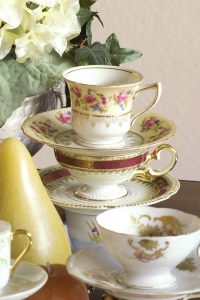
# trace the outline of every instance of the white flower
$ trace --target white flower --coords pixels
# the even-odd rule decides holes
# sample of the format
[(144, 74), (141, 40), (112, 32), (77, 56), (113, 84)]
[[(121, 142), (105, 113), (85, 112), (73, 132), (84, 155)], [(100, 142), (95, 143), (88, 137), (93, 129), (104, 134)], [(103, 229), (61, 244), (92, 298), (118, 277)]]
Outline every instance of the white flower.
[(19, 38), (15, 40), (16, 49), (15, 50), (17, 57), (17, 61), (21, 63), (25, 62), (28, 58), (32, 59), (34, 61), (38, 61), (42, 59), (46, 59), (47, 55), (52, 49), (53, 48), (52, 43), (53, 36), (51, 32), (49, 32), (47, 27), (41, 24), (35, 24), (31, 30), (27, 33), (23, 35)]
[(13, 44), (14, 44), (15, 40), (17, 37), (17, 35), (15, 31), (10, 30), (10, 29), (9, 25), (5, 24), (0, 30), (0, 60), (1, 60), (9, 53), (11, 49)]
[(62, 55), (66, 49), (67, 47), (67, 42), (66, 38), (65, 38), (61, 36), (59, 36), (55, 34), (52, 40), (52, 42), (51, 42), (54, 49), (61, 57)]
[(60, 4), (61, 9), (63, 12), (64, 13), (72, 11), (76, 14), (79, 12), (80, 8), (80, 4), (79, 0), (58, 0), (57, 2), (59, 6)]
[(27, 0), (0, 0), (0, 19), (1, 19), (6, 23), (13, 27), (14, 28), (18, 27), (21, 22), (23, 15), (24, 8), (26, 1)]
[(58, 0), (57, 5), (56, 3), (55, 7), (49, 9), (45, 17), (43, 22), (54, 35), (54, 38), (53, 43), (55, 51), (56, 51), (61, 57), (67, 46), (67, 41), (75, 37), (80, 34), (81, 28), (76, 13), (78, 12), (80, 8), (79, 1), (75, 0), (67, 0), (69, 1), (63, 0)]
[(45, 6), (50, 7), (54, 6), (56, 4), (57, 0), (31, 0), (31, 2), (36, 3), (36, 4)]
[(38, 7), (34, 9), (30, 9), (26, 7), (24, 11), (23, 17), (20, 25), (24, 30), (26, 32), (30, 31), (33, 26), (34, 25), (44, 17), (44, 13), (42, 12), (42, 8), (43, 7), (39, 6)]
[(30, 1), (26, 0), (0, 0), (0, 26), (4, 26), (0, 30), (0, 59), (3, 59), (10, 51), (13, 45), (15, 45), (15, 51), (18, 62), (24, 62), (29, 58), (35, 61), (45, 58), (52, 49), (53, 49), (61, 56), (67, 48), (68, 41), (80, 34), (81, 28), (77, 16), (80, 6), (79, 0), (34, 0)]
[(74, 12), (64, 14), (59, 12), (59, 10), (52, 8), (51, 10), (50, 8), (43, 22), (48, 27), (50, 31), (56, 33), (56, 34), (60, 34), (64, 36), (69, 40), (76, 36), (80, 33), (81, 28), (76, 15)]

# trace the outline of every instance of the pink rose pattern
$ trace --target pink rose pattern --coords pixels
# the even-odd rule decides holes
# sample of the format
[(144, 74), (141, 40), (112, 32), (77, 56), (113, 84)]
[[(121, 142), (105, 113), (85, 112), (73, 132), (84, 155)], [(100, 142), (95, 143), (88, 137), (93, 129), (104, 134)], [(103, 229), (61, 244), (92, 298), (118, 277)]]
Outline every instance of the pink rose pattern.
[(83, 93), (81, 89), (77, 87), (73, 87), (70, 92), (76, 95), (75, 106), (79, 107), (82, 106), (84, 110), (91, 110), (101, 112), (105, 112), (108, 110), (109, 102), (114, 100), (115, 104), (119, 106), (121, 110), (124, 110), (127, 105), (128, 100), (131, 93), (131, 91), (122, 91), (118, 94), (117, 94), (113, 97), (108, 98), (104, 95), (93, 90), (89, 89), (87, 90), (87, 94)]
[(71, 112), (67, 111), (69, 112), (59, 112), (57, 116), (56, 116), (58, 120), (59, 120), (64, 123), (70, 124), (72, 120), (72, 117)]
[(167, 128), (165, 122), (161, 120), (154, 116), (150, 116), (150, 117), (144, 119), (141, 125), (141, 132), (144, 132), (155, 133), (155, 134), (148, 136), (148, 138), (147, 142), (152, 142), (163, 136), (167, 135), (170, 131), (170, 128)]
[(47, 119), (45, 121), (33, 122), (33, 123), (30, 127), (31, 129), (37, 133), (41, 134), (47, 137), (52, 136), (57, 132), (57, 129), (52, 127), (51, 120)]

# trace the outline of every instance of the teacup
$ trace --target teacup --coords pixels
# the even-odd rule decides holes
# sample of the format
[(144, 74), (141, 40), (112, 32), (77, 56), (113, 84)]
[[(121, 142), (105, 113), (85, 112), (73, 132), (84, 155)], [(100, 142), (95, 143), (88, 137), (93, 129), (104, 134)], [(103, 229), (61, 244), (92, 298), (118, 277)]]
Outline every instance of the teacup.
[(165, 208), (143, 207), (121, 207), (108, 210), (100, 214), (96, 218), (100, 235), (102, 242), (106, 249), (122, 266), (125, 270), (117, 276), (118, 281), (125, 286), (132, 287), (136, 286), (150, 288), (159, 288), (171, 285), (177, 280), (172, 270), (180, 263), (193, 251), (197, 250), (200, 243), (200, 219), (195, 216), (178, 210)]
[[(0, 288), (1, 290), (4, 286), (5, 287), (13, 273), (15, 269), (23, 257), (27, 252), (29, 250), (32, 243), (31, 235), (26, 230), (22, 229), (15, 230), (13, 233), (11, 230), (11, 225), (7, 222), (3, 220), (0, 220)], [(17, 235), (24, 235), (27, 239), (27, 243), (24, 249), (14, 261), (11, 266), (11, 242)]]
[[(177, 154), (175, 149), (171, 146), (167, 144), (156, 146), (156, 149), (150, 154), (146, 148), (139, 152), (134, 152), (126, 155), (104, 156), (91, 156), (72, 154), (55, 150), (55, 157), (60, 164), (70, 172), (71, 176), (81, 184), (76, 187), (75, 196), (81, 199), (94, 200), (114, 200), (126, 196), (128, 192), (126, 188), (122, 184), (123, 182), (131, 180), (133, 176), (137, 179), (148, 181), (152, 180), (169, 172), (174, 166), (177, 160)], [(161, 171), (155, 170), (147, 166), (152, 160), (160, 158), (160, 153), (162, 150), (166, 150), (170, 152), (172, 159), (168, 166)]]
[[(90, 65), (88, 66), (74, 67), (66, 70), (63, 74), (65, 80), (69, 87), (70, 93), (72, 112), (72, 127), (77, 134), (77, 142), (85, 146), (99, 148), (124, 146), (124, 136), (128, 131), (136, 118), (154, 106), (159, 100), (161, 92), (161, 84), (159, 83), (140, 85), (143, 78), (142, 74), (136, 71), (121, 67), (98, 65)], [(151, 89), (155, 90), (155, 95), (140, 112), (135, 112), (135, 100), (136, 95), (143, 91)]]

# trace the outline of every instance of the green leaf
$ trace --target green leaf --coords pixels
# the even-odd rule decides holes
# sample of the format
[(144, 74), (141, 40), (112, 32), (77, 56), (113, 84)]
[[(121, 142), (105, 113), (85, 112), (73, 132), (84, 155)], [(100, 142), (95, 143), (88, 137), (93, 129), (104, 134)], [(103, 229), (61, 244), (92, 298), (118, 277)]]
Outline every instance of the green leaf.
[(84, 8), (88, 8), (93, 5), (96, 1), (97, 0), (80, 0), (80, 6)]
[(107, 51), (109, 54), (109, 60), (112, 65), (119, 65), (123, 63), (132, 61), (142, 56), (142, 53), (134, 49), (122, 48), (120, 48), (119, 42), (115, 34), (113, 33), (107, 38), (106, 43), (106, 47)]
[(105, 64), (110, 64), (109, 61), (108, 53), (105, 45), (98, 42), (94, 42), (91, 47), (86, 47), (80, 48), (75, 50), (75, 61), (78, 65), (95, 64), (95, 65), (98, 64), (100, 65)]
[(92, 19), (91, 20), (87, 22), (86, 29), (87, 42), (89, 47), (91, 46), (92, 42), (92, 33), (91, 29)]
[(30, 60), (28, 60), (24, 63), (18, 63), (15, 58), (9, 55), (7, 57), (0, 61), (0, 127), (4, 124), (7, 119), (11, 114), (13, 110), (17, 109), (22, 103), (27, 96), (37, 95), (46, 91), (61, 79), (63, 71), (68, 68), (74, 66), (74, 64), (65, 54), (61, 57), (53, 51), (49, 56), (47, 61), (42, 61), (40, 64), (36, 64)]
[(80, 9), (77, 15), (78, 19), (80, 23), (81, 27), (92, 18), (93, 14), (94, 13), (89, 10), (90, 9), (84, 8), (80, 8)]

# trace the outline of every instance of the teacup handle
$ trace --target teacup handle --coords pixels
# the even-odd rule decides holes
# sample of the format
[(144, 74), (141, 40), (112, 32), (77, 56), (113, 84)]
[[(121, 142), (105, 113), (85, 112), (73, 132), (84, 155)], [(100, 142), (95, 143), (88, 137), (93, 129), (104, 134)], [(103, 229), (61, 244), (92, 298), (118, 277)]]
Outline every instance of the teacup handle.
[(135, 93), (134, 98), (135, 98), (137, 94), (145, 90), (151, 89), (155, 89), (155, 94), (153, 100), (141, 111), (135, 114), (134, 114), (133, 118), (131, 122), (131, 126), (132, 126), (135, 120), (141, 115), (145, 112), (147, 111), (154, 106), (155, 106), (159, 99), (161, 95), (162, 87), (160, 82), (156, 82), (158, 83), (148, 84), (147, 84), (143, 86), (138, 88)]
[(15, 230), (12, 234), (12, 239), (16, 238), (14, 237), (18, 235), (23, 235), (27, 237), (27, 242), (26, 246), (23, 250), (15, 260), (11, 266), (10, 267), (10, 275), (12, 276), (13, 273), (15, 269), (23, 257), (29, 250), (31, 246), (32, 242), (32, 238), (30, 233), (23, 229), (19, 229)]
[[(138, 179), (144, 181), (151, 181), (155, 179), (157, 177), (162, 176), (168, 173), (174, 167), (176, 163), (178, 158), (176, 150), (171, 146), (167, 144), (163, 144), (156, 147), (156, 148), (151, 154), (149, 153), (146, 160), (143, 165), (137, 168), (134, 172), (133, 178)], [(164, 169), (160, 171), (158, 170), (154, 170), (150, 167), (146, 167), (147, 164), (152, 160), (159, 160), (160, 158), (160, 153), (162, 150), (166, 150), (170, 152), (172, 156), (172, 159), (169, 165)]]

